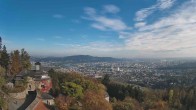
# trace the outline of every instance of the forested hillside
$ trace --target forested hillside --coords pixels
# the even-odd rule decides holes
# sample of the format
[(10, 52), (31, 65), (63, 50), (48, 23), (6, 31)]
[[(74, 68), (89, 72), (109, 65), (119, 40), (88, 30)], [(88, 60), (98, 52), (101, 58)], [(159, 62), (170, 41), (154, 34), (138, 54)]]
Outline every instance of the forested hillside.
[(82, 76), (80, 74), (74, 73), (63, 73), (55, 72), (54, 70), (50, 70), (49, 73), (50, 77), (52, 78), (53, 86), (52, 90), (50, 92), (55, 98), (56, 106), (61, 110), (112, 110), (112, 107), (110, 103), (105, 100), (106, 90), (105, 86), (98, 81), (97, 80)]
[[(111, 81), (109, 75), (106, 75), (103, 79), (99, 80), (86, 77), (76, 73), (63, 73), (55, 72), (54, 70), (50, 70), (49, 73), (53, 80), (53, 88), (50, 93), (55, 97), (55, 101), (57, 106), (60, 110), (113, 110), (196, 110), (196, 87), (181, 87), (167, 88), (163, 90), (159, 89), (142, 88), (136, 85), (130, 85), (117, 82)], [(104, 98), (106, 91), (107, 91), (110, 97), (110, 102), (107, 102)]]

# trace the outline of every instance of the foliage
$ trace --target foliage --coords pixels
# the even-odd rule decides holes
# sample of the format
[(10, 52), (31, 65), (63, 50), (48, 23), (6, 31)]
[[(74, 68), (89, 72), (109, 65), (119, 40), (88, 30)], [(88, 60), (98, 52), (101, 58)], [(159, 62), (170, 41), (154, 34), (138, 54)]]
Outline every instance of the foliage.
[(175, 91), (171, 90), (169, 92), (169, 104), (172, 105), (174, 92)]
[(11, 53), (11, 74), (14, 75), (15, 75), (24, 70), (29, 70), (31, 68), (30, 57), (28, 53), (23, 48), (21, 51), (21, 55), (19, 50), (15, 50), (12, 52)]
[(55, 102), (57, 106), (60, 110), (68, 110), (70, 105), (71, 105), (71, 103), (73, 99), (72, 98), (61, 95), (59, 96), (55, 99)]
[(3, 49), (1, 53), (0, 64), (4, 69), (5, 67), (6, 71), (8, 70), (9, 62), (9, 54), (7, 53), (6, 46), (4, 44)]
[(106, 85), (110, 82), (110, 78), (109, 74), (106, 74), (103, 79), (102, 82), (105, 86)]
[(0, 76), (3, 76), (4, 72), (5, 74), (5, 69), (1, 66), (0, 67)]
[(87, 90), (92, 90), (97, 91), (101, 90), (100, 88), (104, 89), (102, 88), (104, 87), (101, 87), (100, 83), (99, 83), (95, 80), (85, 77), (82, 76), (82, 75), (75, 73), (63, 73), (65, 74), (56, 72), (52, 69), (50, 70), (49, 71), (49, 75), (52, 79), (53, 87), (51, 91), (52, 93), (53, 94), (57, 96), (60, 92), (60, 89), (62, 89), (61, 85), (62, 87), (62, 83), (63, 84), (67, 82), (71, 82), (81, 86), (83, 88), (83, 92), (85, 92)]
[(0, 88), (4, 85), (6, 81), (5, 81), (4, 77), (0, 76)]
[(25, 70), (30, 70), (31, 67), (30, 58), (29, 54), (27, 53), (28, 52), (23, 49), (21, 49), (21, 61), (22, 69)]
[(133, 105), (130, 103), (120, 101), (114, 104), (113, 105), (113, 110), (133, 110)]
[(96, 93), (92, 91), (86, 91), (83, 99), (83, 110), (112, 110), (112, 108), (110, 104), (108, 104), (110, 103), (106, 101), (103, 96)]
[(61, 86), (62, 93), (67, 94), (65, 95), (70, 96), (76, 98), (81, 98), (83, 94), (83, 88), (79, 85), (75, 83), (71, 82), (64, 82)]
[[(56, 104), (59, 109), (61, 108), (64, 110), (70, 109), (71, 110), (82, 109), (87, 110), (91, 108), (91, 110), (111, 110), (112, 108), (109, 102), (106, 101), (105, 98), (106, 89), (104, 85), (103, 85), (98, 81), (97, 80), (82, 76), (82, 75), (75, 73), (64, 73), (56, 72), (52, 69), (50, 70), (49, 71), (49, 76), (52, 78), (53, 86), (52, 90), (50, 92), (53, 96), (57, 96), (56, 99)], [(63, 96), (60, 94), (64, 94), (65, 96), (63, 97), (70, 97), (73, 99), (68, 102), (64, 99), (66, 98), (60, 100), (59, 97), (59, 96)], [(77, 103), (82, 102), (82, 108), (80, 107), (81, 105)], [(99, 106), (102, 105), (104, 106)]]
[(14, 50), (16, 51), (11, 52), (11, 74), (14, 75), (19, 74), (17, 73), (21, 72), (21, 68), (20, 57), (20, 52), (18, 50)]
[[(106, 77), (102, 83), (106, 85), (105, 86), (103, 85), (98, 81), (94, 79), (88, 78), (76, 73), (66, 73), (54, 72), (56, 71), (50, 69), (49, 74), (52, 78), (53, 85), (54, 85), (52, 90), (51, 91), (52, 94), (56, 96), (63, 93), (68, 97), (72, 98), (72, 100), (68, 100), (71, 102), (66, 102), (68, 101), (64, 100), (65, 103), (57, 104), (57, 106), (66, 106), (68, 107), (64, 110), (69, 109), (76, 109), (81, 106), (78, 106), (77, 101), (80, 101), (82, 104), (82, 109), (87, 110), (109, 110), (111, 109), (111, 105), (112, 104), (113, 109), (116, 110), (195, 110), (196, 108), (196, 88), (195, 86), (191, 87), (180, 87), (170, 88), (162, 90), (158, 90), (147, 88), (142, 88), (138, 86), (125, 84), (109, 81)], [(71, 90), (76, 87), (77, 89), (77, 86), (81, 87), (82, 89), (81, 95), (84, 97), (78, 98), (74, 98), (77, 93), (71, 92), (69, 91)], [(110, 104), (104, 99), (105, 93), (107, 91), (110, 97), (113, 97)], [(70, 92), (71, 95), (69, 95), (64, 91), (63, 90)], [(62, 89), (62, 85), (64, 86)], [(70, 86), (71, 88), (68, 87)]]
[(144, 101), (143, 100), (143, 95), (144, 95), (142, 90), (137, 86), (126, 85), (124, 84), (113, 82), (111, 82), (106, 85), (107, 87), (108, 94), (112, 97), (114, 97), (119, 100), (124, 100), (125, 98), (125, 97), (129, 96), (136, 99), (140, 102)]
[(113, 105), (113, 110), (142, 110), (142, 109), (138, 101), (133, 99), (129, 97), (126, 97), (125, 100), (121, 101), (114, 102)]
[(5, 102), (3, 98), (4, 97), (0, 97), (0, 109), (5, 107)]

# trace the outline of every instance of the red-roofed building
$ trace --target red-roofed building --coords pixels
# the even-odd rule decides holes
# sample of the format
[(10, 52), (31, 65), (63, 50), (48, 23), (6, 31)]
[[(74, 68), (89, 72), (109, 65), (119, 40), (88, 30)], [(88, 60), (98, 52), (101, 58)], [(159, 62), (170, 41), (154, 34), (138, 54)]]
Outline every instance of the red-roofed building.
[(38, 104), (35, 106), (33, 110), (49, 110), (41, 100), (40, 100)]

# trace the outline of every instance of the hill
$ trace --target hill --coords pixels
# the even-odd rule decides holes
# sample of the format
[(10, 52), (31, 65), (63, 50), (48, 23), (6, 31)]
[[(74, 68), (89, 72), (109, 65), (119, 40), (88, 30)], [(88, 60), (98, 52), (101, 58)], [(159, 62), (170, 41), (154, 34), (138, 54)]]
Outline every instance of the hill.
[(120, 59), (109, 57), (96, 57), (88, 55), (75, 55), (75, 56), (59, 57), (50, 57), (42, 58), (34, 57), (33, 56), (32, 61), (49, 62), (60, 62), (73, 63), (77, 63), (92, 62), (112, 62), (117, 61), (121, 61), (124, 59)]

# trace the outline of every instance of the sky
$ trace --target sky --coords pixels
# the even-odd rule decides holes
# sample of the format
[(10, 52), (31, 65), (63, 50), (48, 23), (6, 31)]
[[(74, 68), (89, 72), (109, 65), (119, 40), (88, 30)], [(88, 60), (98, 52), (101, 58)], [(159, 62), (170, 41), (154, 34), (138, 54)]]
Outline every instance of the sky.
[(105, 56), (123, 58), (145, 58), (171, 57), (169, 58), (178, 57), (196, 57), (196, 0), (0, 0), (0, 36), (2, 37), (3, 41), (9, 51), (24, 48), (33, 56), (59, 56), (82, 55)]

